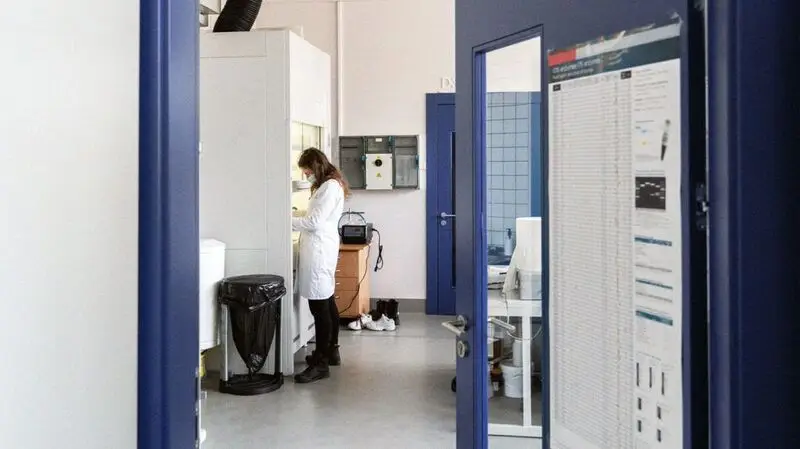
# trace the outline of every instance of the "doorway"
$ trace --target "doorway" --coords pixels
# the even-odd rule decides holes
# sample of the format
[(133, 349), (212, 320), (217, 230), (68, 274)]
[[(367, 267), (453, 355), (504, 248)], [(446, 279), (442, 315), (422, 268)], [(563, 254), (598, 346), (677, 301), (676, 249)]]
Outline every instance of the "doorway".
[(455, 165), (455, 95), (447, 93), (426, 95), (427, 167), (426, 219), (427, 243), (427, 282), (426, 313), (430, 315), (449, 316), (455, 315), (455, 259), (454, 220), (456, 216), (454, 206), (454, 196), (456, 192), (453, 185)]
[[(488, 265), (493, 266), (509, 266), (511, 255), (505, 253), (504, 242), (510, 230), (513, 238), (514, 219), (519, 216), (541, 217), (542, 206), (541, 113), (541, 93), (537, 87), (519, 85), (518, 79), (533, 77), (533, 68), (517, 73), (514, 64), (523, 64), (521, 56), (527, 51), (533, 51), (531, 58), (538, 59), (538, 40), (532, 39), (507, 48), (493, 55), (492, 84), (488, 100), (487, 156), (488, 172), (487, 186), (488, 240)], [(426, 311), (428, 315), (455, 316), (455, 257), (453, 221), (455, 217), (454, 202), (455, 189), (453, 185), (455, 166), (455, 95), (446, 92), (426, 95), (427, 151), (427, 284)], [(504, 67), (504, 58), (513, 60), (508, 67)], [(507, 71), (517, 74), (509, 78)]]

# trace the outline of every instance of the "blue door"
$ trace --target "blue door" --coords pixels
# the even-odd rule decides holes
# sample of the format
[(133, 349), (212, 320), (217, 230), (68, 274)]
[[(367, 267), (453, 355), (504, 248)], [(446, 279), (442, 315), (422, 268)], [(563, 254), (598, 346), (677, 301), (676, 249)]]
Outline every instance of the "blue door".
[(455, 211), (454, 196), (455, 192), (453, 184), (455, 163), (455, 94), (428, 94), (426, 99), (427, 141), (427, 214), (427, 288), (426, 313), (430, 315), (455, 315), (455, 252), (454, 239)]
[[(705, 231), (703, 227), (704, 153), (687, 149), (705, 145), (703, 15), (690, 0), (638, 0), (505, 2), (486, 0), (460, 0), (456, 13), (456, 132), (459, 137), (456, 147), (455, 191), (456, 303), (457, 319), (450, 323), (458, 342), (458, 449), (487, 448), (487, 381), (487, 323), (493, 305), (488, 297), (486, 184), (487, 54), (537, 36), (541, 38), (539, 61), (524, 61), (518, 72), (533, 63), (541, 81), (542, 223), (542, 312), (544, 325), (542, 446), (563, 449), (632, 447), (645, 439), (660, 447), (681, 448), (703, 447), (707, 440), (706, 314)], [(596, 104), (583, 104), (587, 97), (561, 96), (567, 103), (552, 111), (551, 96), (562, 88), (554, 83), (567, 71), (576, 78), (587, 77), (584, 87), (599, 82), (589, 76), (613, 71), (619, 64), (642, 67), (665, 49), (673, 63), (670, 84), (673, 119), (652, 118), (652, 147), (644, 157), (633, 156), (634, 139), (628, 139), (629, 160), (613, 159), (618, 147), (573, 140), (593, 126), (598, 140), (607, 139), (614, 127), (628, 133), (632, 118), (604, 114), (618, 103), (618, 91), (598, 93)], [(623, 340), (633, 340), (641, 316), (658, 321), (654, 328), (671, 336), (670, 362), (651, 370), (650, 395), (669, 392), (676, 413), (667, 418), (658, 400), (649, 401), (627, 382), (635, 377), (635, 358)], [(593, 230), (634, 225), (619, 218), (639, 213), (655, 217), (669, 209), (674, 240), (642, 239), (613, 240), (589, 237)], [(617, 270), (611, 253), (627, 251), (623, 263), (634, 267), (632, 247), (640, 244), (663, 250), (671, 267), (635, 265), (660, 272), (671, 281), (654, 286), (648, 278), (634, 296), (633, 269), (604, 276), (602, 270)], [(661, 294), (680, 311), (680, 319), (672, 320), (631, 307), (626, 313), (619, 312), (620, 302), (601, 299), (612, 283), (631, 292), (614, 294), (617, 299)], [(662, 205), (664, 189), (658, 176), (666, 156), (653, 156), (667, 133), (676, 157), (670, 168), (669, 207)], [(629, 179), (614, 170), (616, 165), (632, 164), (652, 160), (652, 178), (638, 174), (643, 199), (634, 201), (636, 190), (633, 174)], [(608, 205), (606, 188), (583, 184), (583, 175), (603, 179), (597, 174), (620, 177), (609, 188), (619, 195), (614, 207)], [(566, 254), (582, 241), (611, 262), (598, 263), (589, 252), (573, 251), (573, 267), (564, 268), (564, 260), (550, 260), (553, 253)], [(645, 51), (616, 47), (621, 37), (652, 30), (632, 45), (659, 43)], [(551, 213), (577, 209), (586, 206), (586, 214), (566, 221), (551, 221)], [(564, 154), (580, 162), (586, 173), (567, 172), (560, 158)], [(608, 121), (602, 126), (579, 124), (564, 128), (584, 116)], [(598, 278), (594, 283), (580, 283), (575, 272)], [(561, 299), (578, 300), (575, 306), (551, 298), (551, 286)], [(613, 387), (621, 396), (609, 397), (599, 385)], [(587, 368), (593, 364), (606, 372), (596, 384), (599, 373)], [(628, 74), (615, 73), (608, 80), (628, 80)], [(637, 427), (636, 419), (640, 412), (648, 414)], [(555, 141), (562, 154), (549, 153)], [(585, 151), (583, 160), (573, 158), (577, 151)], [(560, 265), (559, 272), (550, 273), (551, 264)], [(637, 112), (649, 108), (637, 102)], [(656, 356), (647, 363), (660, 364)]]

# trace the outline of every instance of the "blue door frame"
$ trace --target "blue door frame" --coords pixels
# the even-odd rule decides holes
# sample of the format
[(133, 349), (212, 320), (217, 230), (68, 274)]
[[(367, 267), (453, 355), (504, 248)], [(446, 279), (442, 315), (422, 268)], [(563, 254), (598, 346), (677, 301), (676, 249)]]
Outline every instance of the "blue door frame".
[(195, 409), (199, 338), (198, 333), (199, 253), (198, 198), (198, 0), (141, 0), (140, 35), (140, 84), (139, 271), (138, 406), (138, 448), (143, 449), (173, 449), (194, 447), (196, 432)]
[[(426, 285), (426, 315), (452, 315), (455, 308), (454, 300), (455, 292), (447, 292), (445, 287), (439, 282), (444, 278), (446, 282), (454, 273), (440, 273), (442, 262), (440, 258), (440, 245), (453, 245), (452, 237), (443, 242), (439, 235), (440, 219), (437, 215), (443, 212), (454, 214), (455, 210), (442, 211), (440, 206), (441, 196), (451, 196), (453, 187), (452, 182), (453, 170), (446, 170), (450, 173), (442, 173), (441, 164), (442, 150), (439, 146), (440, 133), (444, 131), (440, 129), (443, 118), (439, 115), (440, 106), (455, 106), (455, 93), (438, 93), (434, 94), (426, 94), (426, 235), (427, 246), (426, 263), (427, 268)], [(452, 221), (448, 220), (448, 225), (452, 227)], [(454, 203), (451, 208), (455, 207)]]
[(542, 217), (542, 210), (544, 201), (543, 190), (543, 167), (545, 163), (542, 152), (542, 116), (543, 112), (542, 103), (542, 96), (541, 92), (532, 93), (531, 100), (531, 112), (530, 110), (531, 124), (530, 134), (531, 140), (530, 162), (531, 200), (531, 216), (536, 217)]

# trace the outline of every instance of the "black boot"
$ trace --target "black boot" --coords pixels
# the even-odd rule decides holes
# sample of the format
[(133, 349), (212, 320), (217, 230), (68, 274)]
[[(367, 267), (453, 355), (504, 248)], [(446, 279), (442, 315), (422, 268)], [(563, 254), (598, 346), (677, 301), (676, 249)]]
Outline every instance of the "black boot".
[(314, 365), (315, 361), (319, 356), (317, 350), (315, 349), (311, 354), (307, 355), (306, 354), (305, 360), (307, 365), (310, 366)]
[(329, 355), (329, 365), (332, 366), (340, 366), (341, 364), (341, 357), (339, 349), (339, 345), (335, 345), (331, 347)]
[(329, 365), (327, 359), (323, 356), (316, 356), (312, 358), (310, 365), (305, 370), (294, 377), (295, 383), (304, 384), (312, 383), (330, 377)]
[[(338, 344), (330, 348), (328, 359), (330, 361), (328, 362), (329, 366), (341, 366), (341, 357)], [(315, 357), (318, 357), (316, 349), (311, 355), (307, 355), (305, 359), (306, 362), (309, 366), (314, 364)]]
[(394, 320), (396, 326), (400, 324), (399, 315), (399, 304), (397, 300), (392, 299), (387, 302), (386, 306), (386, 310), (385, 315), (386, 313), (387, 318)]
[(382, 315), (386, 314), (387, 307), (388, 305), (388, 301), (382, 300), (378, 300), (376, 304), (376, 309), (372, 310), (370, 314), (373, 320), (376, 321), (380, 319)]

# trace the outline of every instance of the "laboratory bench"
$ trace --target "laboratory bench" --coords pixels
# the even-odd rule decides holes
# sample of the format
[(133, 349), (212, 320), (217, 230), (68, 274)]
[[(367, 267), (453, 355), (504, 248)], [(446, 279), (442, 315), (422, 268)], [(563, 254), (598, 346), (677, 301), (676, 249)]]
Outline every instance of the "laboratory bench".
[[(499, 415), (492, 412), (491, 403), (496, 402), (501, 403), (507, 407), (515, 402), (506, 398), (490, 398), (489, 428), (489, 435), (498, 436), (530, 437), (542, 438), (542, 425), (533, 423), (534, 409), (541, 410), (540, 406), (534, 406), (534, 400), (532, 380), (533, 375), (531, 362), (533, 337), (536, 333), (533, 328), (533, 321), (542, 319), (542, 300), (517, 300), (513, 294), (504, 297), (500, 290), (488, 290), (488, 316), (497, 318), (505, 321), (508, 318), (520, 318), (521, 323), (520, 336), (522, 340), (521, 344), (522, 362), (522, 416), (519, 424), (514, 424), (493, 422), (492, 417)], [(501, 421), (509, 421), (507, 418)], [(537, 338), (542, 338), (540, 334)]]

